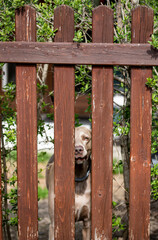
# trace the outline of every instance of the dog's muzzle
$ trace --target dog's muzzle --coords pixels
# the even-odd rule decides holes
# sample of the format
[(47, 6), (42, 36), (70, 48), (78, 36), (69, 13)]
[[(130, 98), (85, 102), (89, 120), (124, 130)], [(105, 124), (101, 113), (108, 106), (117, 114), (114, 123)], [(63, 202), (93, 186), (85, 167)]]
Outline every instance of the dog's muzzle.
[(87, 154), (85, 155), (84, 156), (85, 152), (84, 154), (85, 151), (83, 147), (84, 146), (78, 145), (80, 146), (75, 146), (75, 160), (77, 164), (79, 164), (83, 163), (84, 160), (87, 160), (88, 156), (87, 158)]

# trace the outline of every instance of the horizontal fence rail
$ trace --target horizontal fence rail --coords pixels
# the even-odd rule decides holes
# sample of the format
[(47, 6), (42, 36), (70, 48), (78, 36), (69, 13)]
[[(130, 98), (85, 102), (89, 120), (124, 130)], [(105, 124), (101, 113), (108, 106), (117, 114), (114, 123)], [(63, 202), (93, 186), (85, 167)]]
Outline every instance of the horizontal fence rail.
[(74, 103), (74, 85), (75, 79), (74, 64), (92, 64), (92, 149), (92, 220), (91, 239), (97, 240), (112, 239), (112, 155), (113, 87), (113, 65), (132, 65), (131, 76), (131, 140), (130, 205), (129, 240), (149, 240), (149, 222), (150, 188), (151, 110), (151, 93), (145, 84), (147, 78), (152, 76), (152, 66), (158, 66), (158, 51), (151, 47), (148, 43), (153, 30), (153, 10), (143, 6), (132, 10), (132, 44), (113, 44), (113, 12), (105, 6), (100, 6), (93, 10), (93, 43), (73, 43), (74, 29), (74, 14), (71, 8), (64, 5), (55, 9), (54, 20), (55, 27), (59, 29), (56, 34), (54, 43), (36, 43), (35, 20), (35, 10), (28, 5), (16, 12), (16, 42), (8, 42), (0, 43), (0, 62), (13, 62), (18, 63), (16, 68), (17, 100), (18, 178), (18, 204), (19, 240), (38, 240), (37, 191), (37, 135), (36, 68), (35, 63), (55, 63), (54, 72), (55, 101), (54, 105), (55, 135), (55, 240), (73, 240), (75, 235), (74, 228), (75, 224), (74, 207)]
[(25, 63), (43, 63), (66, 64), (72, 64), (105, 65), (113, 65), (148, 66), (158, 66), (158, 50), (154, 49), (150, 44), (124, 44), (102, 43), (76, 43), (56, 42), (52, 43), (44, 42), (46, 43), (40, 42), (0, 42), (0, 62)]

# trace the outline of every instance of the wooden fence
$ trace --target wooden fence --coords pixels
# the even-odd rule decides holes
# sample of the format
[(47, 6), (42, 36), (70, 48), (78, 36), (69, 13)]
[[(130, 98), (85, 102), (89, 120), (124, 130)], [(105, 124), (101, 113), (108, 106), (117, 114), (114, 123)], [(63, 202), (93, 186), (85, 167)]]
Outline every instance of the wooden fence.
[(74, 122), (74, 64), (93, 64), (92, 77), (92, 235), (91, 239), (112, 239), (112, 180), (113, 116), (113, 65), (131, 65), (131, 126), (130, 189), (129, 240), (149, 240), (150, 198), (150, 172), (151, 150), (151, 91), (145, 85), (147, 78), (152, 76), (152, 65), (158, 65), (158, 52), (147, 43), (153, 31), (153, 10), (144, 6), (138, 7), (132, 11), (132, 44), (113, 44), (113, 11), (105, 6), (100, 6), (93, 10), (93, 24), (92, 29), (93, 43), (73, 43), (74, 29), (74, 12), (69, 6), (61, 6), (55, 9), (54, 16), (54, 27), (58, 29), (54, 43), (36, 43), (36, 14), (34, 9), (28, 5), (16, 11), (16, 42), (0, 42), (0, 62), (13, 62), (18, 63), (16, 68), (17, 102), (17, 139), (18, 161), (18, 226), (19, 240), (32, 239), (38, 239), (38, 227), (37, 170), (37, 114), (36, 91), (36, 63), (54, 63), (55, 99), (54, 108), (55, 120), (55, 197), (55, 235), (58, 240), (64, 239), (69, 240), (74, 239)]

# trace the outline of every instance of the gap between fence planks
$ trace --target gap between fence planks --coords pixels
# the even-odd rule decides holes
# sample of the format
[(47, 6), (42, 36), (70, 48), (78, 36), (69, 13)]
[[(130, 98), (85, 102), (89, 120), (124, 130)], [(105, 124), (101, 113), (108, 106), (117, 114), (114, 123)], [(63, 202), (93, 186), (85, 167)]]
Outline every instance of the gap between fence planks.
[[(36, 85), (37, 87), (36, 78), (36, 65), (27, 64), (27, 65), (20, 64), (16, 66), (16, 84), (17, 114), (17, 160), (18, 182), (18, 232), (19, 240), (38, 240), (38, 200), (37, 171), (37, 104)], [(34, 9), (29, 6), (20, 8), (16, 12), (16, 41), (36, 41), (36, 14)]]
[[(3, 238), (2, 227), (2, 162), (1, 149), (2, 151), (1, 147), (2, 141), (1, 142), (2, 132), (2, 118), (1, 105), (0, 107), (0, 240), (4, 239)], [(2, 93), (2, 71), (0, 71), (0, 96)]]
[[(54, 147), (55, 159), (55, 214), (55, 239), (58, 240), (65, 239), (69, 240), (73, 240), (75, 235), (75, 214), (74, 210), (75, 206), (75, 185), (74, 181), (75, 173), (74, 169), (75, 165), (74, 146), (74, 95), (75, 97), (74, 91), (75, 77), (74, 66), (64, 66), (66, 65), (56, 66), (55, 64), (54, 71), (54, 129), (55, 143)], [(58, 31), (55, 36), (55, 40), (60, 42), (64, 41), (71, 42), (73, 41), (74, 33), (74, 13), (71, 7), (65, 6), (60, 6), (55, 9), (54, 14), (54, 29), (58, 28)]]
[[(102, 240), (107, 239), (112, 239), (112, 170), (113, 152), (112, 154), (113, 146), (112, 136), (113, 128), (113, 67), (109, 66), (110, 67), (93, 66), (92, 73), (92, 238), (93, 240), (98, 239)], [(93, 10), (92, 38), (94, 43), (103, 42), (113, 42), (113, 11), (105, 6), (100, 6)]]
[[(130, 199), (129, 210), (130, 208), (129, 217), (129, 239), (132, 240), (134, 239), (137, 240), (141, 239), (148, 240), (150, 239), (150, 178), (151, 150), (151, 113), (152, 109), (151, 100), (151, 90), (146, 86), (147, 78), (152, 77), (152, 68), (149, 67), (145, 68), (139, 68), (132, 68), (131, 71), (131, 124), (130, 131), (131, 135), (130, 152)], [(146, 7), (137, 7), (132, 13), (132, 43), (144, 43), (148, 41), (153, 31), (153, 10)]]
[(46, 43), (36, 42), (0, 42), (0, 62), (35, 63), (43, 63), (66, 64), (75, 64), (114, 65), (153, 66), (158, 66), (158, 50), (154, 49), (150, 44), (124, 44), (102, 43), (77, 43), (55, 42), (51, 43), (45, 42)]

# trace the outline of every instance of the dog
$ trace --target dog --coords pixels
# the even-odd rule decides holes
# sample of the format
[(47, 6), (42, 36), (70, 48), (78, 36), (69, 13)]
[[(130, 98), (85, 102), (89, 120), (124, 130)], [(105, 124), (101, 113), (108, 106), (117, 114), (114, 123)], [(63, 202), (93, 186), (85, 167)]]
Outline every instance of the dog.
[[(82, 238), (84, 240), (90, 240), (90, 232), (91, 224), (90, 220), (91, 216), (91, 172), (90, 174), (91, 166), (91, 130), (85, 127), (81, 126), (75, 128), (75, 184), (75, 221), (83, 221)], [(54, 197), (55, 199), (54, 190), (54, 156), (52, 156), (49, 161), (47, 165), (46, 172), (46, 183), (48, 190), (48, 207), (50, 219), (51, 222), (49, 228), (49, 240), (54, 240)]]

